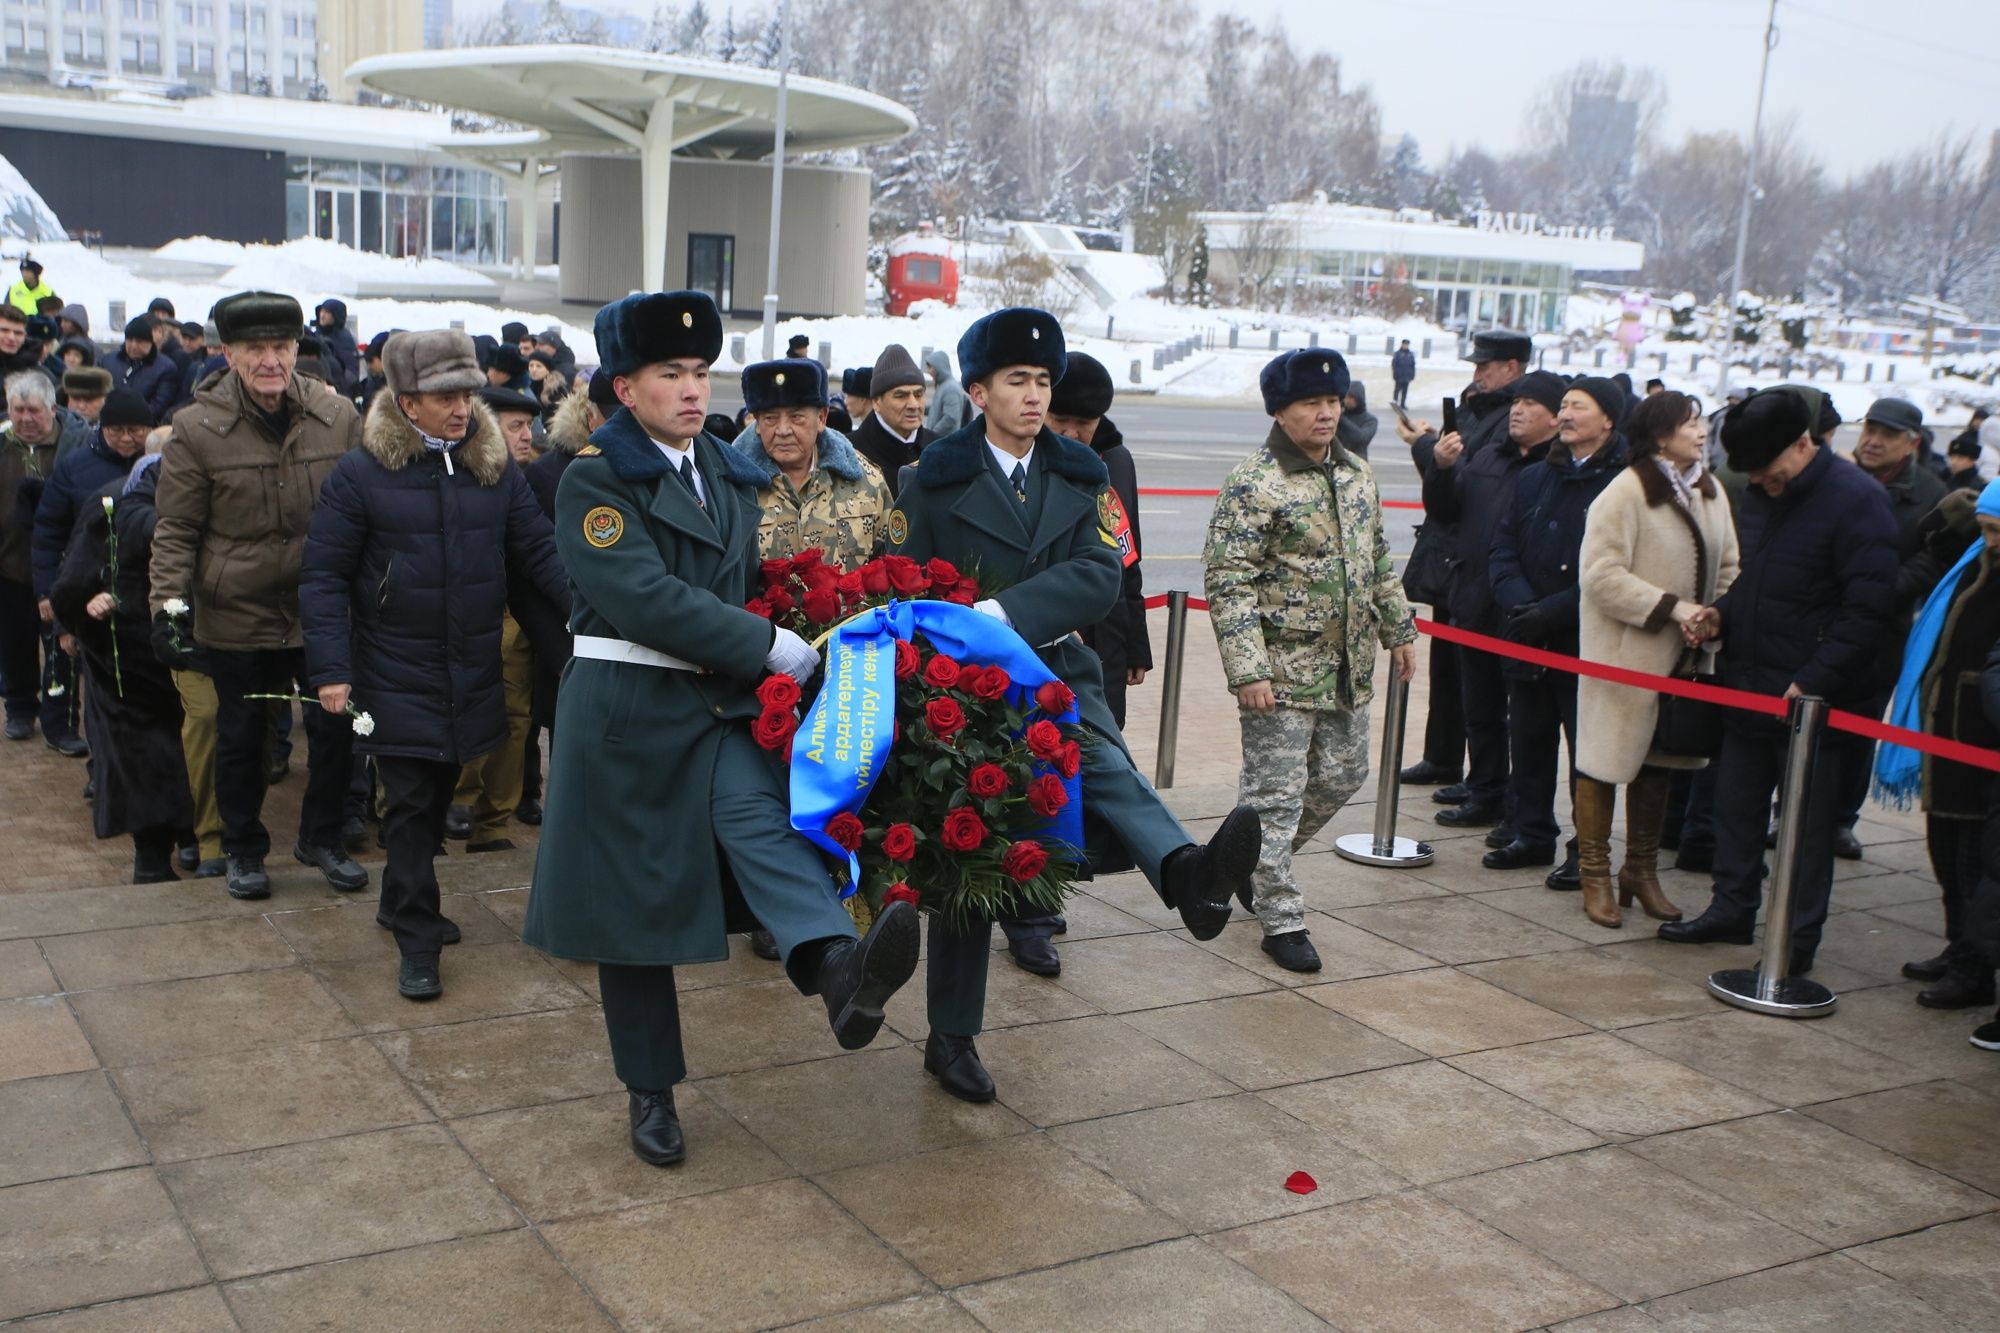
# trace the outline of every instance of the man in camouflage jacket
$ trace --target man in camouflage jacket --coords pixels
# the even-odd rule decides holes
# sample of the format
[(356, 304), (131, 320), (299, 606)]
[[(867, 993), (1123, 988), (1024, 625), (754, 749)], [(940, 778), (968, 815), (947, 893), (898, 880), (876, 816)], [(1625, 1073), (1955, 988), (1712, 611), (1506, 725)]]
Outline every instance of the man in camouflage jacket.
[(769, 478), (756, 494), (761, 516), (758, 538), (760, 559), (786, 559), (808, 548), (820, 548), (828, 562), (851, 571), (875, 556), (884, 539), (883, 524), (891, 503), (889, 488), (875, 465), (858, 452), (848, 437), (827, 427), (827, 379), (819, 363), (790, 358), (748, 366), (742, 376), (744, 398), (753, 415), (750, 424), (734, 443), (738, 453)]
[(1264, 837), (1250, 904), (1265, 926), (1264, 950), (1290, 971), (1316, 971), (1320, 965), (1303, 923), (1303, 901), (1290, 867), (1294, 850), (1317, 833), (1357, 789), (1367, 774), (1367, 710), (1377, 643), (1390, 649), (1393, 669), (1406, 682), (1414, 673), (1416, 629), (1383, 536), (1377, 487), (1367, 466), (1334, 438), (1350, 376), (1340, 355), (1321, 349), (1303, 349), (1275, 357), (1259, 377), (1266, 408), (1275, 423), (1262, 448), (1231, 471), (1217, 498), (1204, 555), (1207, 599), (1229, 686), (1239, 697), (1243, 755), (1240, 800), (1259, 813)]

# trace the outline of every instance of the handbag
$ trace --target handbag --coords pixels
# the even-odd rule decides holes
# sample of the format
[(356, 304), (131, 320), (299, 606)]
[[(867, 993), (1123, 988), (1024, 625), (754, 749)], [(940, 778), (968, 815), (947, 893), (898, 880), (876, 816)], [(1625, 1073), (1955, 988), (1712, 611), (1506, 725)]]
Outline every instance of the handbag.
[[(1722, 747), (1724, 718), (1721, 704), (1662, 692), (1658, 699), (1658, 715), (1651, 747), (1652, 753), (1685, 758), (1715, 758)], [(1701, 650), (1689, 649), (1671, 675), (1674, 680), (1707, 685), (1716, 684), (1715, 672), (1703, 669)]]
[(1437, 608), (1445, 602), (1450, 590), (1453, 561), (1447, 547), (1447, 538), (1442, 531), (1433, 538), (1427, 535), (1428, 524), (1419, 524), (1415, 531), (1415, 541), (1401, 580), (1408, 601)]

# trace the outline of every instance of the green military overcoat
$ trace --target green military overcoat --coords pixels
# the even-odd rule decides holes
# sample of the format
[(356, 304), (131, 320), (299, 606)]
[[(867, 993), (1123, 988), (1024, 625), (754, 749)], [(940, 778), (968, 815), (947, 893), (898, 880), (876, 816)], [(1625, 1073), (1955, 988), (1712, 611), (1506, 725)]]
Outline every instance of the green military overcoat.
[(992, 465), (982, 414), (965, 427), (926, 446), (918, 462), (907, 468), (887, 523), (888, 551), (922, 561), (941, 556), (992, 589), (1019, 635), (1076, 695), (1082, 721), (1122, 750), (1125, 745), (1104, 696), (1100, 661), (1075, 632), (1104, 620), (1118, 600), (1122, 585), (1122, 552), (1106, 525), (1109, 473), (1093, 449), (1043, 428), (1032, 453), (1036, 476), (1029, 486), (1036, 518), (1030, 534), (1015, 511), (1022, 505)]
[(719, 743), (727, 728), (742, 728), (761, 711), (754, 694), (775, 634), (770, 622), (744, 609), (758, 574), (756, 489), (765, 478), (724, 443), (704, 433), (693, 446), (708, 489), (707, 515), (667, 468), (664, 456), (628, 411), (620, 408), (565, 471), (555, 499), (557, 543), (572, 583), (572, 628), (576, 634), (625, 640), (699, 665), (700, 673), (576, 656), (564, 671), (558, 701), (545, 814), (523, 939), (549, 954), (575, 960), (643, 965), (684, 964), (728, 957), (722, 865), (710, 829), (710, 796)]

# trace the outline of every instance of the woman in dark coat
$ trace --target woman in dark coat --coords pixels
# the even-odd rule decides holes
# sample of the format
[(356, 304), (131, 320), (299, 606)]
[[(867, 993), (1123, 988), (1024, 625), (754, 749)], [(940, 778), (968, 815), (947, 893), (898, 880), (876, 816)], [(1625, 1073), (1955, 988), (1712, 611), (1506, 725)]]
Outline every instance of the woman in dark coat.
[(94, 762), (93, 824), (99, 839), (130, 833), (135, 847), (133, 883), (177, 881), (171, 858), (176, 842), (190, 837), (193, 809), (181, 739), (182, 704), (169, 670), (155, 658), (151, 640), (149, 567), (156, 516), (154, 500), (158, 458), (155, 454), (94, 496), (77, 525), (50, 594), (55, 614), (78, 642), (89, 685), (89, 705), (83, 716)]

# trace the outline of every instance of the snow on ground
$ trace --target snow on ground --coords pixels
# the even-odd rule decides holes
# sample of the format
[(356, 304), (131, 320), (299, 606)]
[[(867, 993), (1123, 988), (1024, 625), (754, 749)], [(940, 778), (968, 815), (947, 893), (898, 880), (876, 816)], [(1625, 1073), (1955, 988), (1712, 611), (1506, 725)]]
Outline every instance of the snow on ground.
[(60, 220), (29, 182), (4, 156), (0, 156), (0, 239), (29, 243), (64, 240), (67, 234)]
[(393, 296), (400, 293), (477, 298), (496, 296), (500, 285), (491, 277), (465, 266), (434, 258), (399, 258), (362, 251), (317, 238), (298, 238), (279, 245), (246, 244), (203, 237), (175, 239), (155, 252), (160, 259), (228, 266), (217, 282), (234, 290), (271, 289), (278, 281), (308, 286), (326, 296)]

